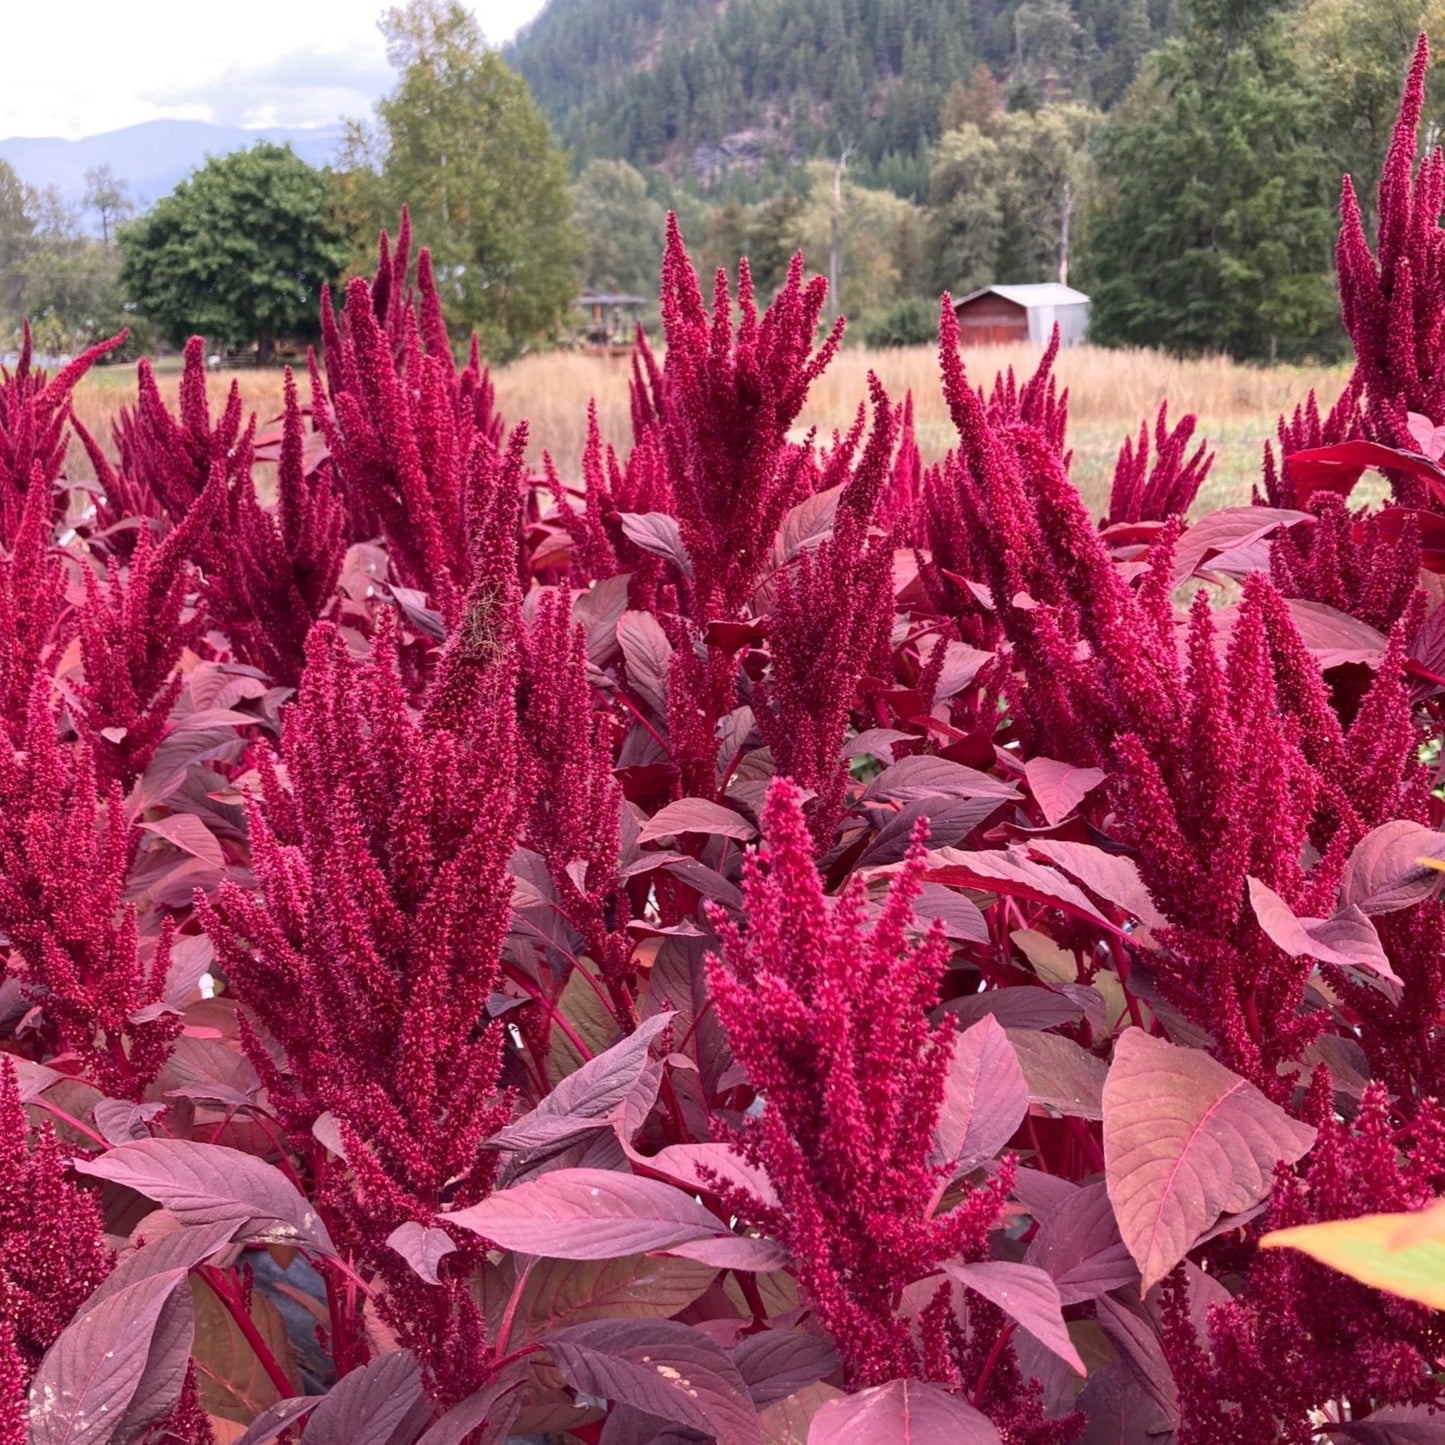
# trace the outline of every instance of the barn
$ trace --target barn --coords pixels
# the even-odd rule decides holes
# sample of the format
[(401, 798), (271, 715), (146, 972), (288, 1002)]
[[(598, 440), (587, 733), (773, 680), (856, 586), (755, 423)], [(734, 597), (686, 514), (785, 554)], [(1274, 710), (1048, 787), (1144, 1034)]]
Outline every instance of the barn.
[(961, 342), (966, 346), (1030, 342), (1041, 345), (1047, 344), (1055, 324), (1059, 325), (1061, 343), (1066, 346), (1082, 341), (1087, 333), (1090, 297), (1061, 283), (1041, 283), (1018, 285), (993, 285), (973, 292), (955, 303)]

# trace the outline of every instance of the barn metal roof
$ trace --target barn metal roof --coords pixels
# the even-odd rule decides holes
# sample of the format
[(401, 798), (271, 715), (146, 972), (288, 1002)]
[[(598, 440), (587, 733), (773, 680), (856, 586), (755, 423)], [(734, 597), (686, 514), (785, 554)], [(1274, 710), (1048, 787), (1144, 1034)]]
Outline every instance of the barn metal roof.
[(1087, 295), (1068, 286), (1056, 282), (1014, 285), (1000, 284), (981, 288), (955, 302), (955, 309), (984, 295), (994, 294), (1028, 309), (1046, 306), (1062, 306), (1089, 303), (1090, 299)]
[(620, 293), (584, 291), (573, 303), (578, 306), (607, 305), (646, 305), (649, 299), (642, 296)]

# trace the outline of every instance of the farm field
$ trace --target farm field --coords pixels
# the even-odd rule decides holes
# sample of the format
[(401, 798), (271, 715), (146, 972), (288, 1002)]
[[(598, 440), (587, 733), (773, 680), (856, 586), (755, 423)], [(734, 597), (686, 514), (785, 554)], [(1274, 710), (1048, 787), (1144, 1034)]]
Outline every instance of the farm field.
[[(1193, 410), (1218, 457), (1196, 504), (1197, 512), (1248, 500), (1265, 440), (1273, 435), (1277, 417), (1315, 389), (1323, 408), (1335, 400), (1349, 372), (1345, 366), (1244, 367), (1224, 357), (1182, 361), (1149, 351), (1115, 350), (1085, 346), (1063, 352), (1054, 370), (1070, 393), (1070, 441), (1075, 453), (1073, 478), (1096, 513), (1104, 504), (1120, 443), (1167, 398), (1174, 418)], [(499, 409), (508, 423), (523, 416), (529, 421), (533, 464), (549, 451), (563, 477), (578, 476), (589, 399), (595, 398), (604, 437), (620, 446), (629, 438), (628, 360), (563, 353), (532, 355), (493, 373)], [(913, 390), (917, 440), (925, 462), (937, 460), (955, 440), (939, 386), (934, 347), (883, 350), (845, 349), (815, 386), (801, 421), (824, 432), (847, 426), (866, 391), (867, 372), (875, 371), (894, 398)], [(134, 369), (116, 367), (88, 377), (75, 391), (75, 413), (92, 433), (108, 441), (110, 422), (132, 394)], [(282, 374), (280, 370), (224, 372), (210, 379), (217, 400), (237, 380), (248, 410), (254, 408), (263, 423), (280, 414)], [(1023, 376), (1032, 373), (1040, 352), (1034, 347), (1000, 347), (964, 353), (969, 375), (979, 382), (1010, 366)], [(173, 404), (180, 384), (178, 372), (159, 376), (161, 393)], [(69, 458), (72, 475), (89, 475), (88, 463), (77, 442)]]

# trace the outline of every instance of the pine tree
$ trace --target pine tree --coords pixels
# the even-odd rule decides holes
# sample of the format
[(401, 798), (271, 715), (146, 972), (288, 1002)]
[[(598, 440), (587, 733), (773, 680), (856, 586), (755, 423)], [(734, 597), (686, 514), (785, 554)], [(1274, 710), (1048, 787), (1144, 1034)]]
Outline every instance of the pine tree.
[(1085, 267), (1093, 300), (1091, 335), (1107, 343), (1159, 346), (1187, 354), (1222, 350), (1242, 359), (1324, 353), (1340, 344), (1331, 270), (1335, 196), (1318, 131), (1324, 101), (1290, 57), (1281, 20), (1237, 0), (1198, 0), (1190, 34), (1155, 53), (1106, 129), (1100, 151), (1101, 195), (1091, 220)]

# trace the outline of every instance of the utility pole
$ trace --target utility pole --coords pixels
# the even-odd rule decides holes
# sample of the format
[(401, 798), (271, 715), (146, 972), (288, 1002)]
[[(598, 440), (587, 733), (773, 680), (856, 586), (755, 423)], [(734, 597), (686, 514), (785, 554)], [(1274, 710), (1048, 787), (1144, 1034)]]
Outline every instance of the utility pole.
[(832, 214), (830, 220), (829, 277), (829, 298), (830, 316), (835, 321), (839, 313), (839, 233), (842, 204), (841, 187), (843, 175), (852, 146), (844, 145), (835, 166)]

